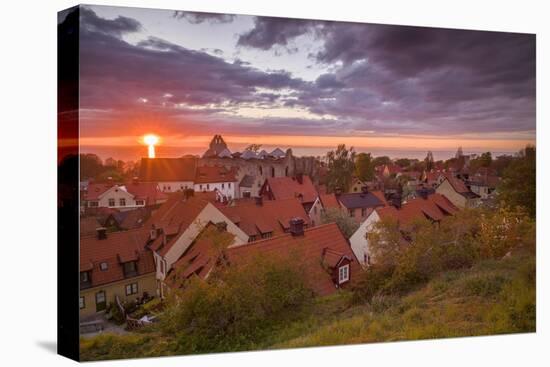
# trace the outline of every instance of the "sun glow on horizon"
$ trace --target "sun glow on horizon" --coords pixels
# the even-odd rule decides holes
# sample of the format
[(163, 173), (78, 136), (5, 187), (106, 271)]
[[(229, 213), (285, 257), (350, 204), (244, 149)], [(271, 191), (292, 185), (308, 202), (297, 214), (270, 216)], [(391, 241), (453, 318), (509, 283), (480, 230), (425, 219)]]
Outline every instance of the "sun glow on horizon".
[(148, 154), (149, 158), (155, 158), (155, 147), (159, 142), (159, 137), (153, 134), (148, 134), (143, 137), (143, 141), (147, 146), (148, 144)]

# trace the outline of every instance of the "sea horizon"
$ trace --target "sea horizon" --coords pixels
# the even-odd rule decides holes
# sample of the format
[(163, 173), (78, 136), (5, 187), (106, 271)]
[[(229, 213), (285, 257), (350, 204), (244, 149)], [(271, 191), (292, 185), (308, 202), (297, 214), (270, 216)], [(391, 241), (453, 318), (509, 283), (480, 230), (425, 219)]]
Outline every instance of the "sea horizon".
[[(80, 146), (80, 154), (96, 154), (104, 161), (109, 158), (126, 161), (136, 161), (147, 156), (147, 148), (144, 146)], [(387, 156), (392, 159), (406, 158), (423, 160), (430, 149), (408, 149), (386, 148), (371, 148), (361, 147), (359, 148), (354, 148), (357, 153), (371, 153), (372, 157)], [(161, 158), (175, 158), (190, 155), (202, 156), (209, 147), (156, 146), (156, 157)], [(281, 146), (261, 145), (260, 150), (264, 149), (269, 152), (276, 148), (279, 148), (286, 152), (288, 148), (292, 149), (293, 155), (298, 157), (303, 156), (325, 156), (327, 152), (337, 147), (317, 147)], [(501, 155), (514, 155), (518, 151), (471, 149), (467, 149), (463, 148), (464, 155), (479, 154), (489, 151), (494, 158)], [(437, 150), (431, 150), (436, 161), (441, 160), (446, 160), (454, 157), (457, 151), (457, 149)], [(243, 151), (245, 146), (232, 149), (230, 145), (230, 152)]]

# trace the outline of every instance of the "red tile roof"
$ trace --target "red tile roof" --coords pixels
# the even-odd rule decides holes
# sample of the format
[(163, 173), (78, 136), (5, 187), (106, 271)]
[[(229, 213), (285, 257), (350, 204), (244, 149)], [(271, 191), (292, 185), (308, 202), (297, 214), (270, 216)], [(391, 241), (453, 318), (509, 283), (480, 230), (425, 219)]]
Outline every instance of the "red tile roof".
[(228, 258), (231, 265), (249, 261), (259, 256), (284, 259), (290, 257), (300, 259), (300, 263), (303, 268), (307, 283), (316, 294), (323, 296), (333, 293), (337, 289), (333, 279), (335, 269), (329, 268), (340, 261), (335, 258), (340, 254), (350, 260), (350, 278), (353, 282), (353, 277), (361, 271), (358, 263), (348, 243), (335, 223), (331, 223), (305, 229), (303, 236), (295, 236), (287, 234), (243, 245), (231, 246), (227, 249)]
[(404, 204), (398, 209), (392, 206), (376, 209), (378, 215), (382, 218), (390, 217), (398, 220), (401, 226), (406, 227), (416, 220), (421, 219), (429, 219), (433, 221), (440, 221), (446, 216), (453, 215), (459, 211), (445, 196), (435, 193), (428, 196), (426, 199), (422, 198), (416, 198), (411, 200)]
[(127, 192), (134, 196), (135, 200), (144, 200), (146, 205), (155, 205), (157, 202), (162, 201), (167, 199), (167, 195), (161, 191), (156, 182), (129, 182), (124, 185)]
[(149, 219), (145, 224), (144, 228), (150, 230), (153, 225), (158, 229), (164, 230), (164, 235), (173, 237), (164, 244), (161, 242), (155, 241), (153, 250), (158, 250), (162, 256), (166, 254), (178, 238), (177, 234), (182, 233), (194, 222), (199, 214), (209, 202), (201, 195), (197, 195), (186, 199), (184, 193), (173, 193), (165, 203), (153, 213)]
[[(141, 229), (119, 232), (107, 233), (107, 238), (102, 240), (98, 239), (96, 235), (81, 238), (80, 245), (80, 271), (91, 271), (91, 282), (93, 287), (121, 280), (125, 278), (123, 270), (122, 262), (129, 261), (137, 261), (137, 269), (140, 275), (151, 273), (155, 271), (155, 266), (152, 252), (146, 249), (145, 246), (149, 237), (149, 231)], [(100, 269), (100, 264), (104, 262), (107, 263), (107, 270), (104, 271)]]
[(337, 199), (335, 195), (336, 194), (321, 194), (319, 197), (324, 209), (338, 209), (340, 208), (340, 204)]
[(288, 227), (288, 223), (291, 218), (297, 217), (303, 219), (306, 225), (309, 225), (309, 218), (300, 201), (296, 199), (287, 199), (283, 200), (264, 200), (261, 206), (253, 202), (244, 203), (233, 206), (227, 206), (219, 208), (221, 212), (237, 225), (249, 236), (256, 236), (260, 238), (262, 233), (266, 233), (273, 232), (273, 235), (282, 234)]
[(182, 256), (176, 261), (167, 277), (167, 283), (173, 286), (180, 286), (181, 282), (187, 279), (194, 274), (203, 279), (205, 279), (216, 264), (225, 250), (233, 241), (234, 237), (231, 233), (217, 229), (215, 225), (211, 225), (206, 227), (190, 246)]
[(197, 168), (195, 183), (201, 184), (202, 183), (210, 183), (233, 182), (237, 182), (237, 178), (238, 168), (234, 167), (230, 169), (228, 169), (222, 166), (202, 166)]
[(196, 158), (142, 158), (140, 168), (140, 181), (145, 182), (169, 182), (194, 181), (196, 172), (197, 160)]
[(309, 176), (304, 175), (302, 178), (302, 183), (300, 183), (298, 178), (292, 177), (279, 177), (269, 178), (266, 180), (270, 190), (270, 195), (276, 200), (295, 198), (302, 194), (304, 204), (305, 203), (310, 203), (314, 202), (318, 195), (316, 190)]
[(98, 200), (100, 196), (113, 186), (113, 183), (91, 183), (88, 185), (88, 189), (85, 196), (86, 200)]

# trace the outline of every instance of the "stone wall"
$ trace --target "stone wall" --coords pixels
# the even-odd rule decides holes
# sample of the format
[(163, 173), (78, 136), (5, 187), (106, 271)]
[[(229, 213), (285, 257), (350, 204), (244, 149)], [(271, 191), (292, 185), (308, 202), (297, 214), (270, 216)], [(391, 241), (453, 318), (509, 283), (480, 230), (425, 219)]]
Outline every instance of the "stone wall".
[(268, 158), (262, 159), (249, 159), (247, 160), (239, 158), (220, 158), (216, 157), (204, 158), (199, 158), (199, 166), (224, 166), (227, 168), (236, 167), (239, 169), (237, 178), (239, 183), (246, 174), (254, 177), (254, 183), (251, 192), (252, 196), (258, 196), (260, 188), (268, 177), (276, 177), (293, 176), (297, 174), (309, 175), (314, 183), (318, 183), (319, 162), (313, 157), (294, 157), (291, 149), (287, 149), (285, 158), (279, 159)]

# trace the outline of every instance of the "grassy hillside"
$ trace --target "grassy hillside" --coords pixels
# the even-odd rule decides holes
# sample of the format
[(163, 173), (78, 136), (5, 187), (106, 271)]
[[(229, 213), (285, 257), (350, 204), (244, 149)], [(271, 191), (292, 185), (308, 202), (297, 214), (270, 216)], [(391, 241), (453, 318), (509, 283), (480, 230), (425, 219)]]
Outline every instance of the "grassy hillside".
[[(498, 260), (484, 261), (467, 270), (445, 272), (423, 285), (403, 296), (376, 296), (369, 304), (352, 304), (350, 292), (342, 292), (332, 296), (318, 299), (290, 321), (275, 326), (266, 334), (253, 343), (238, 346), (235, 350), (269, 349), (406, 340), (527, 332), (535, 332), (535, 258), (529, 254)], [(152, 328), (127, 335), (112, 335), (106, 334), (90, 339), (81, 339), (82, 360), (125, 358), (182, 354), (177, 338)], [(222, 351), (224, 349), (214, 349), (210, 352)]]

